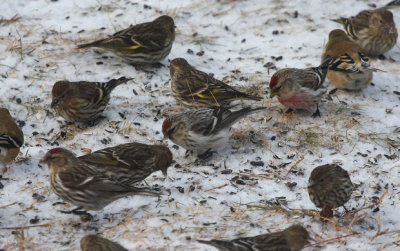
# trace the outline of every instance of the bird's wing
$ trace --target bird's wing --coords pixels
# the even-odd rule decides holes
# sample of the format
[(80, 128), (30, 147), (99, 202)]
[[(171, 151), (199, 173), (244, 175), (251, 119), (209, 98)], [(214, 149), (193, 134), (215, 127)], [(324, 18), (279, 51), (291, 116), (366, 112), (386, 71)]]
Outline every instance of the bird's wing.
[(18, 137), (14, 137), (7, 134), (0, 134), (0, 147), (7, 148), (18, 148), (22, 146), (23, 142)]
[(83, 170), (80, 170), (81, 172), (61, 171), (57, 174), (65, 187), (70, 188), (84, 190), (92, 190), (110, 192), (123, 192), (128, 191), (127, 187), (112, 181), (108, 179), (108, 177), (104, 175), (91, 173), (92, 174), (86, 174), (82, 172)]

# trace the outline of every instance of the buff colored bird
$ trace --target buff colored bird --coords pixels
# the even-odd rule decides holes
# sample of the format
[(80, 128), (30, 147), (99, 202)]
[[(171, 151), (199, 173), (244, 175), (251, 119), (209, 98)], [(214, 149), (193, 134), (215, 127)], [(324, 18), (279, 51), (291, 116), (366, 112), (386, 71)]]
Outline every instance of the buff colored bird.
[(329, 56), (337, 59), (332, 64), (328, 71), (327, 76), (331, 84), (337, 88), (342, 89), (356, 91), (368, 86), (371, 82), (373, 76), (373, 72), (379, 70), (375, 68), (372, 68), (368, 62), (370, 60), (361, 52), (361, 48), (347, 36), (343, 30), (335, 29), (329, 33), (329, 40), (326, 45), (322, 58)]
[(348, 35), (354, 42), (360, 46), (362, 52), (368, 56), (373, 57), (379, 56), (393, 48), (396, 43), (398, 35), (392, 12), (383, 7), (375, 10), (366, 10), (362, 11), (355, 16), (348, 18), (344, 18), (334, 19), (333, 21), (337, 22), (343, 25)]

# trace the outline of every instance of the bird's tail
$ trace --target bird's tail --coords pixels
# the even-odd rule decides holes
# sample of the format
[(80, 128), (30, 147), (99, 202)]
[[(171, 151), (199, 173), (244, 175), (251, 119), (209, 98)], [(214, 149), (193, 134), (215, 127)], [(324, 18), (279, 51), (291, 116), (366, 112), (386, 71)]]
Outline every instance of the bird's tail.
[(319, 68), (323, 70), (327, 69), (331, 66), (334, 61), (334, 58), (329, 55), (327, 55), (322, 62), (318, 67)]
[(107, 93), (111, 92), (113, 89), (122, 84), (127, 82), (128, 81), (133, 79), (131, 78), (122, 77), (117, 79), (112, 79), (109, 81), (105, 83), (98, 83), (102, 86), (99, 87), (104, 90)]
[(246, 116), (256, 112), (259, 111), (264, 110), (268, 107), (260, 107), (256, 108), (246, 107), (237, 111), (232, 112), (221, 122), (220, 127), (221, 129), (229, 127), (237, 121)]
[(197, 240), (197, 242), (213, 246), (219, 249), (224, 250), (231, 250), (232, 246), (232, 244), (230, 242), (221, 240), (213, 240), (209, 241), (203, 240)]
[(128, 194), (123, 195), (123, 197), (133, 195), (139, 195), (146, 196), (159, 197), (163, 194), (159, 192), (157, 192), (148, 188), (141, 188), (132, 186), (132, 187), (129, 188), (129, 192), (126, 193)]
[(400, 0), (395, 0), (393, 1), (392, 1), (385, 5), (385, 7), (395, 7), (400, 6)]
[(108, 39), (110, 38), (106, 38), (104, 39), (99, 40), (89, 43), (81, 44), (76, 47), (81, 49), (82, 48), (97, 47), (102, 47), (103, 42)]

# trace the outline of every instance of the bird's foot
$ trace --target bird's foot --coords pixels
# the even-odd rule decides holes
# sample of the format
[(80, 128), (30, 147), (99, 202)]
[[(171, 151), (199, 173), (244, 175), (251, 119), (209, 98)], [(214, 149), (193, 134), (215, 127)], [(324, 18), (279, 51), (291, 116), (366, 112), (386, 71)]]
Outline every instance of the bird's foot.
[(83, 208), (81, 206), (70, 211), (60, 211), (61, 213), (68, 214), (72, 214), (80, 216), (81, 220), (85, 222), (87, 221), (91, 221), (93, 218), (93, 216), (91, 214), (84, 210), (79, 210)]
[(377, 58), (380, 60), (386, 60), (386, 55), (385, 57), (382, 53), (380, 56), (379, 54)]
[(212, 149), (208, 149), (207, 151), (201, 154), (198, 154), (198, 158), (201, 160), (205, 160), (209, 158), (215, 153), (217, 152), (210, 150)]
[(90, 127), (92, 127), (98, 125), (102, 120), (106, 118), (105, 116), (101, 115), (99, 116), (93, 120), (90, 121), (86, 124)]
[(149, 74), (155, 74), (155, 72), (151, 70), (146, 69), (146, 66), (142, 65), (133, 65), (134, 67), (137, 71), (141, 71)]
[(313, 116), (314, 118), (318, 116), (318, 117), (322, 117), (321, 116), (318, 105), (317, 104), (317, 108), (316, 111), (312, 114), (312, 118)]
[(338, 88), (335, 88), (330, 91), (329, 92), (328, 94), (331, 95), (337, 92)]

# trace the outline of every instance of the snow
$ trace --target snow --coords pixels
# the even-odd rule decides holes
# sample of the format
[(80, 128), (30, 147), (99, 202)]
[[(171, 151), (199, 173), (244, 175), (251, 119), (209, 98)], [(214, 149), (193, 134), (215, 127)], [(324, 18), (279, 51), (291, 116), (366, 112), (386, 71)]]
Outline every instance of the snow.
[[(132, 250), (213, 250), (210, 246), (197, 243), (195, 239), (228, 239), (282, 230), (295, 222), (305, 226), (317, 242), (358, 233), (307, 248), (303, 250), (396, 250), (399, 240), (399, 134), (397, 129), (400, 125), (399, 90), (399, 65), (400, 51), (397, 45), (387, 54), (388, 60), (371, 59), (372, 66), (386, 71), (375, 73), (372, 85), (357, 93), (338, 91), (319, 105), (323, 117), (313, 119), (310, 112), (297, 112), (291, 115), (282, 114), (282, 107), (277, 100), (267, 98), (268, 82), (275, 69), (268, 70), (264, 65), (270, 62), (278, 68), (315, 66), (319, 64), (322, 51), (330, 30), (341, 27), (329, 19), (354, 15), (362, 10), (372, 8), (367, 4), (385, 5), (386, 1), (339, 1), (299, 0), (287, 1), (267, 0), (263, 1), (205, 0), (180, 1), (152, 0), (135, 2), (126, 0), (116, 1), (91, 0), (83, 1), (16, 0), (0, 2), (3, 19), (10, 19), (17, 14), (21, 19), (0, 23), (0, 106), (8, 108), (15, 119), (24, 123), (25, 144), (17, 161), (9, 166), (1, 181), (4, 186), (0, 191), (0, 250), (79, 250), (79, 241), (84, 235), (98, 232)], [(99, 212), (90, 212), (95, 218), (84, 223), (79, 216), (64, 214), (59, 211), (74, 209), (72, 205), (53, 204), (61, 201), (50, 189), (47, 167), (37, 165), (45, 152), (57, 144), (82, 155), (86, 149), (94, 150), (134, 141), (150, 144), (162, 141), (169, 146), (177, 163), (169, 167), (167, 179), (158, 171), (145, 180), (148, 185), (161, 187), (164, 193), (161, 199), (139, 196), (120, 199)], [(262, 102), (241, 102), (245, 104), (268, 107), (267, 111), (251, 115), (234, 126), (229, 145), (204, 163), (192, 157), (185, 158), (185, 150), (172, 148), (173, 143), (162, 139), (161, 127), (165, 107), (179, 108), (170, 93), (169, 60), (181, 56), (195, 67), (242, 89), (266, 96)], [(77, 50), (77, 44), (101, 38), (134, 24), (153, 20), (161, 14), (171, 15), (175, 19), (177, 35), (170, 55), (162, 62), (165, 66), (148, 73), (134, 68), (110, 53), (99, 54), (99, 49)], [(59, 80), (105, 81), (122, 76), (131, 77), (135, 80), (116, 88), (104, 115), (108, 118), (95, 127), (86, 129), (65, 125), (65, 121), (50, 110), (52, 84)], [(371, 205), (384, 195), (382, 201), (353, 215), (345, 213), (341, 207), (330, 223), (310, 214), (315, 207), (309, 199), (306, 189), (309, 175), (315, 166), (340, 161), (358, 187), (346, 207), (354, 210)], [(394, 9), (395, 22), (400, 25), (400, 10)], [(251, 161), (263, 161), (263, 166), (252, 166)]]

